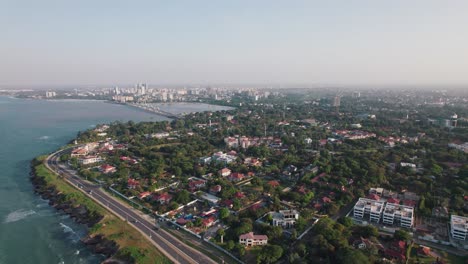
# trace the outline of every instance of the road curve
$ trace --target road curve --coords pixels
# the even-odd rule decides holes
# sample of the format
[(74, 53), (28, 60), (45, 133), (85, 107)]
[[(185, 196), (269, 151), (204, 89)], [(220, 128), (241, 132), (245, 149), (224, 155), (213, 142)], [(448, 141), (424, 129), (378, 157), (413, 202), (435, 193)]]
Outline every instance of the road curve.
[(200, 252), (188, 246), (167, 232), (161, 229), (154, 231), (155, 225), (139, 215), (134, 209), (118, 201), (108, 193), (101, 189), (99, 185), (86, 181), (77, 176), (76, 172), (63, 165), (59, 164), (58, 160), (60, 155), (68, 150), (62, 150), (49, 155), (44, 163), (52, 171), (62, 176), (70, 184), (80, 190), (86, 195), (99, 203), (107, 209), (119, 217), (127, 222), (141, 233), (164, 254), (171, 260), (176, 263), (186, 264), (198, 263), (202, 264), (207, 263), (217, 263), (207, 256)]

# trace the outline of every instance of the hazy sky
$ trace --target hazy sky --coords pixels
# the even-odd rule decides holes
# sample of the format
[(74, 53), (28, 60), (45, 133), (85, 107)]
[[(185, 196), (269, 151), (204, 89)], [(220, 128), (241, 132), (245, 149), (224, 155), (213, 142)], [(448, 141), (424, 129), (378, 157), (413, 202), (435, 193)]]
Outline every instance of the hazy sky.
[(59, 0), (0, 0), (0, 85), (117, 84), (143, 82), (154, 84), (179, 84), (250, 83), (283, 84), (299, 83), (322, 84), (468, 84), (468, 0), (396, 0), (386, 1), (372, 0), (314, 1), (234, 0), (149, 1)]

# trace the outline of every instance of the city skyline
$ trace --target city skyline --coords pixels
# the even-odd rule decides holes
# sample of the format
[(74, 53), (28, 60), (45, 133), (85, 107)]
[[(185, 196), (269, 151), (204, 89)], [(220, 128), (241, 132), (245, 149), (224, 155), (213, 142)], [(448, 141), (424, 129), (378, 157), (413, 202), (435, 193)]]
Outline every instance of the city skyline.
[(369, 1), (325, 3), (314, 1), (297, 1), (285, 3), (267, 1), (224, 3), (208, 1), (196, 2), (182, 1), (169, 3), (144, 1), (137, 4), (113, 1), (66, 3), (50, 1), (4, 1), (0, 6), (0, 28), (2, 32), (0, 74), (0, 88), (8, 87), (81, 85), (88, 86), (133, 84), (139, 82), (166, 85), (255, 84), (269, 86), (329, 86), (378, 85), (382, 86), (453, 85), (468, 85), (468, 36), (464, 27), (468, 22), (468, 3), (461, 1), (442, 2), (438, 1), (394, 1), (387, 3)]

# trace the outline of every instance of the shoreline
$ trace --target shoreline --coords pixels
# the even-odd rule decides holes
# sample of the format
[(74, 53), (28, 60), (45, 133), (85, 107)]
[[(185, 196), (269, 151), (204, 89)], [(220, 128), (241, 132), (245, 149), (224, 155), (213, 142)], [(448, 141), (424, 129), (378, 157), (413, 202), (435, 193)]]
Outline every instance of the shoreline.
[[(48, 205), (70, 216), (73, 221), (87, 226), (86, 236), (80, 239), (80, 242), (84, 244), (90, 251), (97, 255), (102, 255), (106, 258), (100, 263), (118, 263), (122, 264), (131, 263), (149, 263), (153, 260), (158, 263), (170, 263), (170, 261), (155, 248), (144, 246), (142, 248), (140, 243), (144, 240), (139, 233), (122, 220), (88, 197), (64, 180), (48, 169), (43, 162), (45, 156), (40, 156), (33, 159), (30, 164), (31, 169), (30, 173), (30, 177), (33, 187), (34, 193), (38, 195), (43, 199), (48, 201)], [(137, 257), (141, 256), (142, 252), (149, 253), (141, 262)]]

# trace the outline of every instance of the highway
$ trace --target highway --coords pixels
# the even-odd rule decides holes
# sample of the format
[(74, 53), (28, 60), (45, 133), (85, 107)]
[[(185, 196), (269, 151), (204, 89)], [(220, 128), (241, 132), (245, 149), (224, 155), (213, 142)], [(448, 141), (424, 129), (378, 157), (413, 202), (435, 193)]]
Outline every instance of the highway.
[(132, 208), (127, 205), (122, 203), (100, 188), (100, 186), (89, 182), (80, 178), (75, 171), (70, 169), (65, 165), (59, 163), (59, 157), (68, 150), (61, 150), (51, 155), (46, 159), (45, 164), (49, 169), (64, 177), (70, 184), (77, 188), (82, 190), (86, 195), (98, 202), (107, 209), (116, 215), (125, 220), (132, 226), (138, 230), (164, 254), (171, 260), (176, 263), (186, 264), (187, 263), (217, 263), (207, 256), (185, 244), (162, 229), (155, 230), (155, 223), (150, 222), (141, 216)]

